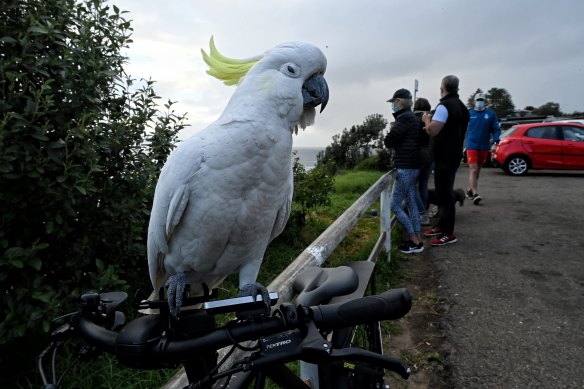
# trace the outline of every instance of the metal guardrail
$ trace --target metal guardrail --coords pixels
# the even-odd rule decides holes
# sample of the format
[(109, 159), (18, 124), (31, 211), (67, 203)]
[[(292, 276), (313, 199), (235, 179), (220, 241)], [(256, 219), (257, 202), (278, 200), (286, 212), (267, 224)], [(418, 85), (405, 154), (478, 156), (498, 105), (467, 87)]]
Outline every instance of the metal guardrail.
[[(268, 285), (267, 290), (278, 292), (280, 301), (290, 301), (292, 297), (292, 283), (297, 275), (308, 267), (315, 266), (322, 266), (331, 254), (365, 214), (376, 200), (380, 197), (380, 236), (370, 256), (378, 256), (383, 247), (390, 261), (391, 243), (391, 229), (395, 223), (390, 214), (390, 198), (392, 188), (391, 184), (395, 178), (395, 170), (391, 170), (380, 178), (349, 208), (337, 219), (288, 266), (277, 278)], [(163, 388), (168, 389), (182, 388), (188, 385), (188, 381), (184, 369), (180, 369)], [(232, 362), (241, 358), (241, 355), (234, 353), (226, 362), (226, 367)], [(226, 351), (220, 349), (220, 359)]]

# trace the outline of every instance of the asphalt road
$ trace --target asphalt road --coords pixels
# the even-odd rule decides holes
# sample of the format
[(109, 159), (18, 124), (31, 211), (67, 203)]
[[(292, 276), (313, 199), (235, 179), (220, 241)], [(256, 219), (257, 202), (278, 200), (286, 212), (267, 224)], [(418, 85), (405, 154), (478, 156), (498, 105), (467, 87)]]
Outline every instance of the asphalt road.
[[(454, 388), (584, 388), (584, 232), (584, 172), (533, 171), (523, 178), (505, 175), (498, 167), (481, 170), (479, 189), (483, 201), (478, 207), (467, 201), (464, 207), (457, 207), (455, 234), (460, 242), (447, 246), (430, 248), (430, 258), (439, 270), (439, 293), (446, 301), (443, 319), (448, 334), (443, 346), (451, 370), (448, 386)], [(454, 187), (467, 188), (468, 168), (461, 164)]]

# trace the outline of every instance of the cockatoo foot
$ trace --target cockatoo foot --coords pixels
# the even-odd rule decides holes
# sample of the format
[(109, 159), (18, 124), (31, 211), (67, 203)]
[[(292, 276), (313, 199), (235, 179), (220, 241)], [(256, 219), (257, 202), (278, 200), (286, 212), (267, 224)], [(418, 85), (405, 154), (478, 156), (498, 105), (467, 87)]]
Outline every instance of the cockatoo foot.
[(255, 300), (258, 294), (261, 294), (263, 301), (266, 306), (267, 311), (271, 311), (271, 301), (268, 290), (262, 285), (258, 283), (252, 283), (242, 286), (239, 290), (239, 297), (247, 296), (251, 296)]
[(179, 272), (167, 278), (167, 280), (164, 286), (168, 288), (167, 293), (167, 297), (169, 308), (170, 313), (176, 318), (177, 317), (181, 307), (185, 289), (187, 284), (187, 272)]

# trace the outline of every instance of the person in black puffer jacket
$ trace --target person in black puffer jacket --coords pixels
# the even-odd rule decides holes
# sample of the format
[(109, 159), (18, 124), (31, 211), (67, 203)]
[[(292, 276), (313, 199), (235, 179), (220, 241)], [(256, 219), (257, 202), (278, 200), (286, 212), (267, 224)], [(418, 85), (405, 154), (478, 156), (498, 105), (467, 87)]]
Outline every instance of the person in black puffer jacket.
[[(389, 132), (384, 139), (385, 146), (394, 149), (394, 165), (397, 170), (391, 197), (391, 208), (397, 219), (406, 230), (410, 239), (397, 248), (402, 252), (407, 253), (418, 253), (424, 250), (421, 234), (420, 218), (416, 201), (417, 193), (417, 181), (419, 172), (420, 126), (419, 121), (411, 110), (412, 104), (412, 94), (406, 89), (398, 89), (388, 101), (392, 103), (392, 110), (395, 120)], [(409, 214), (404, 211), (402, 204), (405, 199), (408, 208)]]
[(421, 118), (424, 113), (431, 111), (431, 105), (427, 99), (419, 97), (414, 103), (414, 113), (419, 122), (420, 130), (420, 154), (418, 184), (418, 192), (417, 203), (420, 216), (421, 226), (429, 225), (430, 219), (429, 221), (428, 208), (429, 204), (428, 199), (428, 183), (432, 171), (433, 161), (429, 135), (424, 131), (424, 124)]

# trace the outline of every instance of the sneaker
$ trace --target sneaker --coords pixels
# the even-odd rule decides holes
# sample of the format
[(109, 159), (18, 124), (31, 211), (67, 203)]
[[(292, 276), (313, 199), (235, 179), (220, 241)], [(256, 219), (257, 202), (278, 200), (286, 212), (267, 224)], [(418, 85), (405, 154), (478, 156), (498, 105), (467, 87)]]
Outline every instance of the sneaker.
[(472, 190), (470, 189), (469, 188), (466, 192), (466, 198), (471, 199), (473, 199), (474, 196)]
[(452, 235), (443, 234), (431, 240), (432, 247), (433, 246), (441, 246), (449, 244), (456, 243), (457, 242), (457, 238), (453, 235)]
[(430, 225), (430, 219), (428, 215), (429, 214), (423, 213), (425, 214), (420, 214), (420, 223), (422, 226), (426, 226)]
[(432, 228), (425, 231), (424, 232), (424, 236), (427, 237), (431, 237), (441, 235), (443, 234), (442, 230), (437, 226), (432, 227)]
[(474, 196), (472, 200), (472, 201), (474, 205), (478, 205), (482, 199), (482, 197), (480, 195), (476, 194), (474, 194)]
[(420, 243), (416, 245), (413, 241), (409, 240), (397, 248), (400, 252), (408, 254), (413, 253), (418, 253), (423, 252), (424, 248), (423, 244), (421, 241)]

